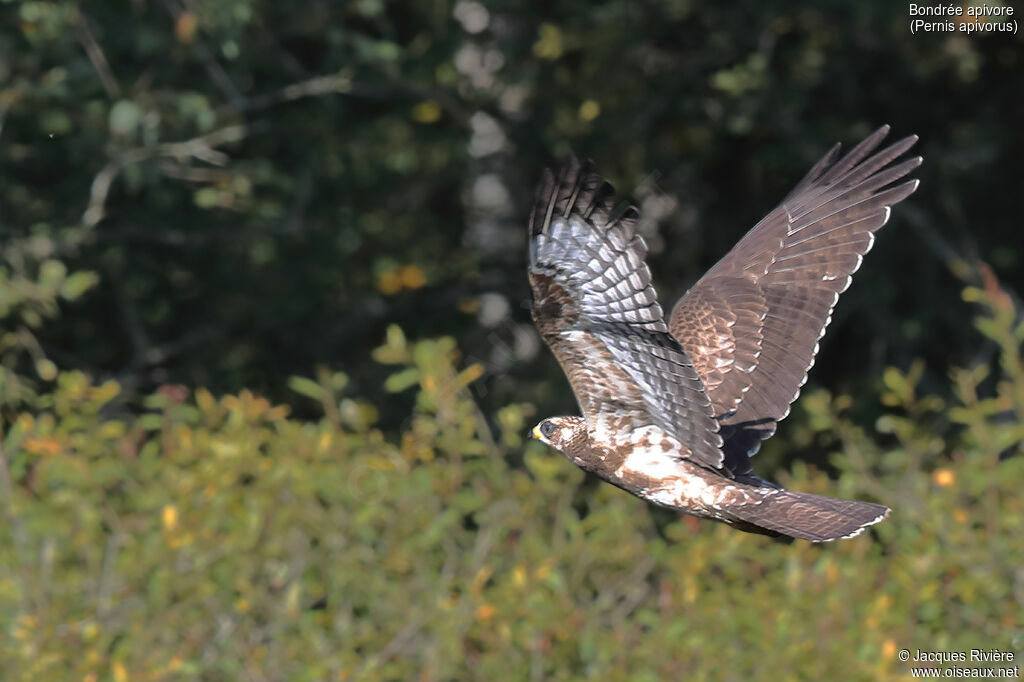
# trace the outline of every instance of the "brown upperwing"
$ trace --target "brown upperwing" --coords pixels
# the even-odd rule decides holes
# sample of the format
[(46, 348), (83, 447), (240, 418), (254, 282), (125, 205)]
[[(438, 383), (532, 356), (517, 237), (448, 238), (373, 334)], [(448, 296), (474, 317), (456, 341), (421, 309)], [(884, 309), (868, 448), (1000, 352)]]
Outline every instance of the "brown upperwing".
[(819, 161), (778, 207), (758, 223), (677, 302), (670, 319), (670, 330), (689, 355), (702, 378), (722, 427), (726, 467), (735, 473), (750, 472), (749, 457), (757, 451), (760, 441), (774, 434), (776, 423), (785, 417), (803, 385), (838, 297), (847, 287), (873, 242), (873, 234), (887, 222), (891, 207), (909, 196), (919, 185), (916, 179), (888, 187), (921, 164), (920, 156), (888, 165), (914, 145), (918, 137), (909, 136), (872, 155), (890, 129), (884, 125), (841, 158), (838, 144)]

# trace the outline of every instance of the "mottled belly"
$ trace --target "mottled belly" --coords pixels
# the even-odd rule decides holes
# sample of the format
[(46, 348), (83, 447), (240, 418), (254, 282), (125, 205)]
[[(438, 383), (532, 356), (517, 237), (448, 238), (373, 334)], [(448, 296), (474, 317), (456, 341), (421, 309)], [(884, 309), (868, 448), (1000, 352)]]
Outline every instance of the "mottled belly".
[(639, 497), (660, 506), (686, 512), (700, 517), (723, 518), (725, 510), (730, 506), (754, 502), (758, 493), (750, 487), (716, 474), (685, 460), (676, 452), (666, 451), (659, 440), (655, 446), (650, 443), (636, 443), (610, 478), (612, 482)]

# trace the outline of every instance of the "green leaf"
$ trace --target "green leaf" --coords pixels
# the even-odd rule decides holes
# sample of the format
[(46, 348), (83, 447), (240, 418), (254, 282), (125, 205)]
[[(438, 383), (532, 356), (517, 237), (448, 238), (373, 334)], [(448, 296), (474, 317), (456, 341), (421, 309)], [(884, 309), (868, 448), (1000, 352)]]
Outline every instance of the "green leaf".
[(221, 199), (221, 192), (217, 188), (211, 187), (204, 187), (199, 189), (194, 193), (193, 200), (197, 207), (208, 209), (217, 206)]
[(78, 271), (67, 277), (60, 287), (60, 295), (65, 299), (71, 301), (77, 300), (80, 297), (87, 291), (98, 284), (99, 278), (96, 273), (89, 271)]
[(420, 372), (416, 367), (411, 367), (391, 375), (387, 378), (384, 384), (384, 388), (388, 391), (394, 393), (403, 391), (419, 382)]
[(42, 132), (47, 135), (62, 135), (71, 131), (72, 127), (72, 123), (71, 119), (64, 111), (56, 110), (52, 110), (43, 114), (39, 119), (39, 125)]
[(56, 287), (58, 283), (64, 279), (67, 272), (67, 268), (61, 261), (49, 259), (41, 264), (39, 272), (39, 283), (44, 286), (49, 287)]
[(288, 379), (288, 386), (293, 391), (317, 401), (323, 400), (324, 391), (323, 387), (316, 382), (308, 378), (299, 376), (293, 376)]
[(58, 371), (56, 366), (50, 359), (42, 358), (35, 362), (35, 366), (36, 372), (40, 379), (47, 381), (51, 381), (55, 379)]
[(141, 107), (133, 101), (127, 100), (120, 100), (111, 107), (108, 120), (110, 132), (114, 135), (119, 136), (128, 136), (134, 134), (142, 118), (143, 113)]

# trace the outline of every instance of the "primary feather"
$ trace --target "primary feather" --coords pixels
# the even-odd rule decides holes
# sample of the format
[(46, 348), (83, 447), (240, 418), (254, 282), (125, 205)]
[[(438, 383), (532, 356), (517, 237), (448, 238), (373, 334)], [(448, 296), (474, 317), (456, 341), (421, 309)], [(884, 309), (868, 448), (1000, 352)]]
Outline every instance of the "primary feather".
[(749, 457), (787, 414), (806, 378), (840, 292), (844, 291), (894, 206), (915, 191), (917, 180), (898, 182), (921, 163), (920, 156), (893, 164), (917, 139), (910, 136), (876, 152), (889, 127), (882, 127), (841, 158), (838, 145), (820, 160), (777, 208), (751, 229), (676, 305), (667, 323), (645, 262), (647, 247), (636, 231), (638, 213), (632, 206), (616, 212), (613, 189), (587, 164), (570, 161), (557, 178), (545, 170), (530, 219), (529, 277), (533, 293), (532, 314), (538, 329), (565, 371), (584, 417), (557, 417), (541, 421), (534, 433), (585, 469), (655, 504), (726, 522), (743, 530), (822, 541), (855, 535), (888, 515), (887, 507), (872, 503), (838, 499), (785, 490), (752, 474)]

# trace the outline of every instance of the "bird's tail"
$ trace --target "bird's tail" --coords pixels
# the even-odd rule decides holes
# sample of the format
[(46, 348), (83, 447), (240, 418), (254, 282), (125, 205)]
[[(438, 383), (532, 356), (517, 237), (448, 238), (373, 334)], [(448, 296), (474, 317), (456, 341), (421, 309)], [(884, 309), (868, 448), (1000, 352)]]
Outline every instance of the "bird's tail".
[(862, 532), (865, 528), (881, 521), (889, 514), (890, 509), (883, 505), (867, 502), (833, 498), (802, 492), (776, 489), (766, 490), (758, 502), (735, 506), (729, 510), (740, 528), (755, 532), (785, 535), (814, 542), (820, 542), (853, 537)]

